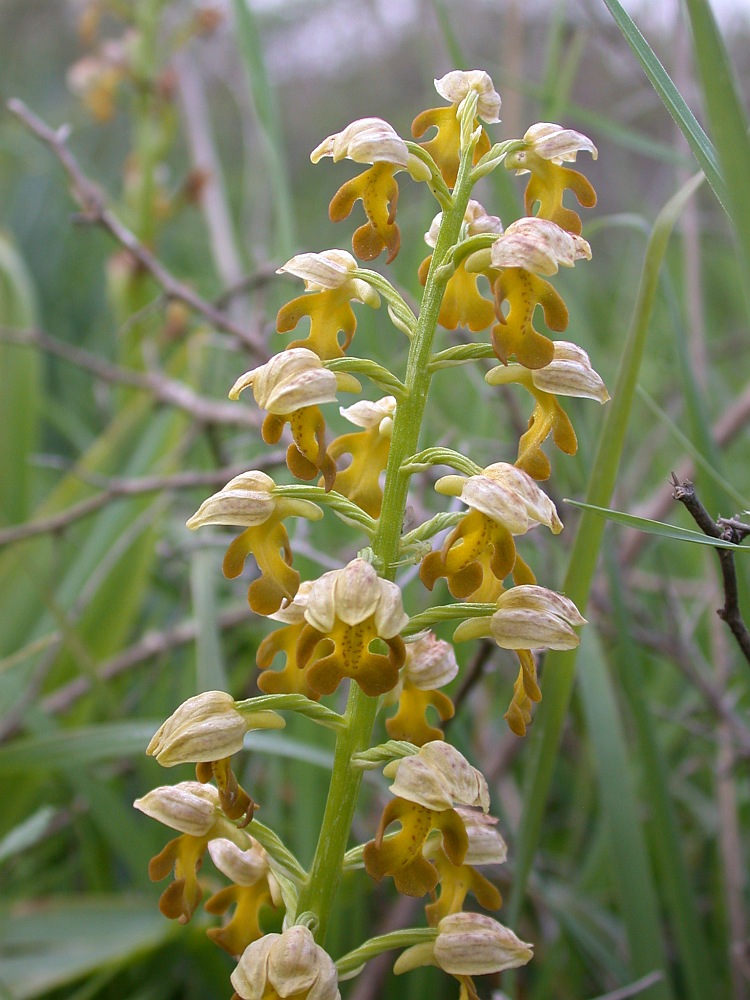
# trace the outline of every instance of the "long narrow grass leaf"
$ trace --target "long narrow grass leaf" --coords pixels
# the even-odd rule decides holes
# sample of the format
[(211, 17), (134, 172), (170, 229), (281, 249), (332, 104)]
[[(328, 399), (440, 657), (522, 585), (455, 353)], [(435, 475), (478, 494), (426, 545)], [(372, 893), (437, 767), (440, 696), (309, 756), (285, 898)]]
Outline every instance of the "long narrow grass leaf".
[(632, 972), (636, 975), (644, 975), (660, 970), (664, 976), (642, 995), (650, 1000), (672, 996), (668, 981), (668, 965), (660, 926), (658, 901), (645, 843), (638, 804), (633, 786), (624, 730), (608, 668), (595, 631), (589, 628), (583, 636), (578, 661), (581, 699), (592, 744), (592, 759), (595, 765), (600, 799), (609, 834), (612, 857), (617, 859), (611, 870), (629, 943)]
[(660, 98), (682, 132), (703, 172), (721, 204), (730, 215), (725, 181), (722, 176), (716, 150), (659, 60), (631, 18), (617, 0), (603, 0)]
[[(603, 424), (594, 459), (587, 494), (587, 503), (607, 507), (614, 489), (657, 289), (661, 266), (672, 229), (684, 206), (702, 181), (702, 175), (696, 175), (676, 193), (659, 214), (647, 247), (640, 285), (629, 332), (625, 342), (613, 399)], [(545, 690), (532, 733), (524, 787), (522, 816), (517, 834), (515, 875), (509, 905), (509, 924), (517, 924), (528, 878), (541, 833), (543, 815), (574, 680), (575, 652), (553, 651), (547, 655), (545, 667)], [(600, 550), (605, 522), (591, 513), (584, 513), (576, 535), (564, 584), (565, 593), (584, 611)]]
[(276, 214), (277, 252), (286, 259), (294, 253), (296, 239), (293, 201), (286, 164), (280, 124), (281, 118), (277, 105), (275, 94), (267, 73), (261, 40), (254, 14), (247, 0), (233, 0), (233, 8), (239, 53), (245, 67), (248, 83), (265, 142), (266, 166), (275, 202)]
[[(636, 726), (638, 759), (641, 766), (642, 782), (647, 805), (648, 824), (651, 834), (650, 841), (658, 868), (659, 878), (673, 928), (680, 969), (685, 982), (687, 1000), (702, 1000), (713, 993), (717, 982), (699, 916), (698, 902), (691, 885), (681, 831), (670, 791), (667, 763), (657, 740), (651, 709), (647, 701), (647, 679), (643, 651), (633, 638), (632, 625), (618, 582), (616, 565), (611, 551), (607, 551), (607, 564), (621, 659), (626, 668), (620, 671), (620, 681)], [(593, 669), (606, 669), (603, 663)]]
[(589, 511), (608, 520), (621, 525), (651, 534), (680, 541), (720, 548), (728, 548), (738, 552), (746, 551), (750, 552), (750, 546), (742, 546), (731, 542), (709, 537), (699, 532), (677, 526), (582, 502), (570, 500), (563, 501), (580, 509)]
[(750, 174), (750, 139), (748, 135), (749, 122), (740, 98), (731, 63), (708, 0), (685, 0), (693, 37), (693, 49), (701, 80), (706, 109), (712, 132), (725, 185), (728, 213), (733, 223), (740, 249), (744, 273), (743, 284), (749, 316), (750, 312), (750, 192), (747, 187)]

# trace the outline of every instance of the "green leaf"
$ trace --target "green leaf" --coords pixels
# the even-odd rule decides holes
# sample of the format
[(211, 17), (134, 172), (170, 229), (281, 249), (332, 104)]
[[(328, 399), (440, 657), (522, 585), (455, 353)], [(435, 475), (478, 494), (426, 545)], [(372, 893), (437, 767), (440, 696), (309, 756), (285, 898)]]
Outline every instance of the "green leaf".
[(214, 552), (208, 549), (197, 550), (191, 555), (190, 568), (190, 580), (192, 599), (196, 622), (196, 692), (214, 691), (218, 690), (225, 691), (229, 690), (223, 655), (220, 630), (218, 622), (216, 559)]
[(287, 259), (293, 254), (296, 240), (295, 229), (294, 204), (286, 164), (281, 127), (281, 118), (276, 98), (266, 69), (261, 36), (249, 3), (244, 0), (232, 0), (239, 54), (244, 64), (250, 92), (261, 128), (267, 171), (274, 197), (276, 212), (277, 252)]
[(604, 819), (607, 826), (613, 863), (611, 869), (628, 938), (632, 970), (635, 975), (645, 975), (657, 970), (665, 976), (643, 995), (652, 1000), (673, 996), (669, 982), (669, 970), (660, 923), (659, 905), (643, 832), (639, 806), (633, 786), (625, 733), (607, 663), (594, 630), (590, 628), (584, 631), (579, 652), (579, 688), (592, 744), (591, 756), (595, 766)]
[(87, 897), (26, 904), (24, 912), (0, 916), (0, 990), (4, 989), (13, 1000), (27, 1000), (79, 978), (107, 964), (127, 961), (137, 954), (159, 948), (174, 932), (174, 925), (162, 917), (153, 901), (118, 895), (114, 897)]
[[(31, 457), (37, 446), (42, 400), (42, 372), (40, 356), (34, 348), (11, 343), (0, 338), (0, 424), (4, 429), (0, 434), (0, 523), (21, 523), (31, 511)], [(31, 280), (20, 257), (8, 238), (0, 232), (0, 327), (31, 328), (36, 324), (36, 305)]]
[(660, 98), (682, 132), (703, 172), (721, 204), (729, 214), (726, 185), (722, 176), (716, 150), (657, 57), (618, 0), (603, 0)]
[(633, 515), (586, 503), (566, 499), (564, 502), (581, 509), (590, 511), (597, 515), (618, 524), (648, 533), (680, 541), (720, 548), (727, 548), (736, 551), (750, 551), (750, 546), (743, 546), (704, 535), (700, 532)]
[[(644, 351), (658, 284), (660, 270), (671, 232), (685, 204), (701, 184), (702, 176), (695, 176), (673, 196), (658, 216), (647, 247), (640, 285), (628, 336), (625, 341), (612, 402), (608, 406), (592, 466), (587, 494), (587, 503), (606, 508), (612, 496), (631, 412), (639, 370)], [(541, 834), (543, 817), (575, 676), (575, 651), (549, 651), (545, 663), (544, 697), (539, 707), (532, 732), (523, 793), (523, 808), (516, 841), (516, 867), (509, 905), (508, 924), (517, 926), (528, 879)], [(585, 511), (576, 534), (563, 589), (584, 613), (602, 541), (604, 521)]]
[(750, 139), (748, 135), (748, 120), (744, 110), (730, 60), (710, 6), (707, 0), (685, 0), (693, 37), (693, 49), (702, 84), (705, 104), (725, 184), (726, 200), (722, 200), (733, 223), (740, 249), (744, 273), (743, 284), (749, 316), (750, 310), (750, 194), (747, 187), (750, 174)]
[(0, 773), (35, 768), (51, 771), (66, 771), (86, 764), (132, 757), (142, 754), (161, 722), (138, 720), (130, 722), (106, 723), (22, 739), (0, 748)]

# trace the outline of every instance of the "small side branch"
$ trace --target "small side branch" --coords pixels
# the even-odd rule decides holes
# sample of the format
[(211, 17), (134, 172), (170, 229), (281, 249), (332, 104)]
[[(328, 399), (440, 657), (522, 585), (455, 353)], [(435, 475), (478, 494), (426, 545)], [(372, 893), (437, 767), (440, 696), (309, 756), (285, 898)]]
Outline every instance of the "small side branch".
[[(750, 527), (735, 518), (713, 520), (697, 496), (693, 482), (686, 480), (681, 483), (673, 472), (672, 476), (673, 498), (684, 505), (700, 529), (706, 536), (738, 544), (750, 534)], [(740, 610), (734, 552), (727, 548), (716, 548), (722, 574), (725, 604), (717, 612), (731, 630), (746, 660), (750, 663), (750, 632), (744, 622)]]

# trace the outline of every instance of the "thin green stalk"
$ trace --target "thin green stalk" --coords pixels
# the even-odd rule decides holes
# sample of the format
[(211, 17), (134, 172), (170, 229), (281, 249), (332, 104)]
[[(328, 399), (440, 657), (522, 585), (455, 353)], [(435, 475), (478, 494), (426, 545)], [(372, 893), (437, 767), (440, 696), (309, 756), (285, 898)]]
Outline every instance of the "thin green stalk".
[[(400, 552), (401, 536), (410, 476), (402, 471), (402, 463), (417, 451), (422, 419), (432, 375), (428, 366), (445, 285), (437, 276), (438, 267), (450, 247), (457, 242), (471, 190), (471, 163), (473, 149), (464, 150), (453, 198), (453, 210), (445, 211), (427, 279), (419, 317), (408, 356), (405, 383), (408, 396), (396, 409), (379, 526), (372, 543), (380, 574), (385, 579), (393, 580)], [(300, 894), (298, 914), (311, 913), (316, 917), (313, 929), (318, 942), (324, 940), (328, 921), (340, 877), (363, 772), (350, 766), (353, 756), (369, 747), (378, 706), (378, 699), (365, 695), (356, 683), (351, 683), (345, 716), (346, 724), (337, 739), (331, 783), (316, 851), (307, 883)]]

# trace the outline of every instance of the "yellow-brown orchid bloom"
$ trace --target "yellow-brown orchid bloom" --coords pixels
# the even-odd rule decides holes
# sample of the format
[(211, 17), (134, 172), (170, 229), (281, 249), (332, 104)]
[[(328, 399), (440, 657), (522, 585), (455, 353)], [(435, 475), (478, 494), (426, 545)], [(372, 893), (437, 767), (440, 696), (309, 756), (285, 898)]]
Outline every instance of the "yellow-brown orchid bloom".
[[(441, 493), (457, 496), (471, 509), (447, 537), (442, 548), (430, 553), (423, 559), (420, 569), (420, 579), (430, 591), (440, 577), (445, 577), (453, 597), (465, 598), (482, 588), (486, 566), (500, 583), (515, 569), (518, 560), (513, 536), (527, 533), (535, 524), (546, 524), (555, 535), (563, 528), (553, 503), (524, 471), (506, 463), (497, 463), (484, 469), (480, 475), (469, 477), (453, 475), (441, 478), (434, 487)], [(530, 571), (522, 560), (519, 566), (519, 575), (525, 583)], [(489, 552), (489, 564), (480, 558)]]
[(525, 210), (528, 216), (533, 214), (534, 206), (538, 204), (538, 218), (548, 219), (573, 234), (580, 234), (582, 227), (580, 215), (563, 205), (564, 190), (571, 190), (582, 207), (594, 207), (597, 200), (595, 190), (586, 177), (579, 172), (563, 166), (564, 162), (574, 162), (578, 152), (584, 150), (592, 154), (593, 159), (597, 159), (597, 149), (591, 140), (583, 134), (552, 123), (537, 123), (524, 134), (525, 148), (508, 153), (505, 164), (508, 169), (515, 169), (517, 174), (531, 173), (525, 194)]
[(537, 480), (546, 480), (551, 474), (550, 462), (541, 447), (551, 432), (556, 446), (566, 454), (576, 454), (577, 440), (572, 424), (556, 397), (562, 395), (594, 399), (603, 404), (610, 398), (603, 381), (591, 365), (587, 353), (575, 344), (565, 341), (555, 341), (553, 360), (542, 369), (530, 371), (518, 364), (499, 366), (489, 371), (485, 377), (489, 385), (519, 383), (536, 399), (527, 430), (520, 439), (516, 465)]
[(274, 496), (275, 483), (270, 477), (259, 471), (252, 471), (236, 477), (219, 492), (208, 498), (188, 521), (187, 526), (192, 529), (211, 524), (242, 526), (245, 530), (230, 544), (225, 555), (223, 566), (224, 574), (230, 579), (239, 576), (250, 553), (254, 555), (261, 573), (261, 577), (251, 583), (248, 592), (248, 603), (257, 614), (266, 615), (276, 613), (284, 601), (291, 601), (297, 593), (300, 580), (299, 573), (291, 567), (292, 554), (288, 536), (282, 520), (290, 516), (299, 516), (318, 521), (323, 515), (319, 507), (310, 501)]
[[(485, 276), (491, 287), (499, 274), (492, 268), (481, 272), (468, 272), (462, 259), (446, 284), (438, 320), (444, 328), (451, 330), (464, 326), (473, 332), (478, 332), (490, 325), (495, 318), (494, 303), (482, 295), (477, 283), (480, 276)], [(479, 202), (470, 199), (465, 215), (461, 238), (487, 233), (501, 234), (503, 230), (502, 223), (498, 217), (488, 215)], [(442, 216), (440, 212), (434, 219), (425, 237), (427, 244), (434, 248)], [(432, 258), (431, 254), (420, 265), (418, 275), (421, 284), (425, 285)]]
[[(590, 245), (580, 237), (569, 233), (550, 221), (536, 218), (523, 218), (511, 224), (493, 244), (488, 253), (481, 251), (470, 256), (466, 263), (467, 270), (486, 270), (488, 265), (499, 272), (493, 286), (497, 323), (491, 330), (492, 345), (496, 355), (505, 365), (513, 355), (522, 366), (532, 369), (543, 368), (554, 359), (554, 346), (552, 341), (534, 328), (533, 321), (537, 306), (541, 306), (547, 328), (557, 332), (565, 330), (568, 323), (568, 311), (561, 297), (544, 277), (557, 273), (559, 266), (572, 267), (578, 259), (591, 257)], [(507, 314), (503, 307), (507, 301)]]
[(236, 956), (242, 954), (247, 946), (264, 935), (258, 918), (262, 906), (279, 907), (282, 901), (280, 887), (270, 868), (268, 856), (262, 846), (252, 838), (248, 837), (248, 845), (243, 849), (233, 842), (224, 838), (217, 838), (208, 843), (208, 850), (215, 867), (234, 883), (217, 891), (203, 904), (206, 912), (217, 915), (225, 914), (231, 906), (235, 907), (232, 918), (221, 927), (210, 928), (206, 933), (214, 942), (231, 955)]
[(355, 231), (352, 242), (354, 252), (362, 261), (374, 260), (385, 248), (388, 252), (387, 264), (394, 259), (400, 249), (400, 231), (395, 221), (399, 190), (395, 175), (400, 170), (407, 169), (415, 180), (428, 180), (430, 175), (429, 170), (417, 157), (410, 153), (405, 143), (388, 123), (378, 118), (367, 118), (354, 121), (342, 131), (329, 136), (311, 153), (311, 161), (316, 164), (323, 156), (331, 156), (335, 162), (346, 157), (360, 163), (373, 164), (367, 171), (345, 183), (334, 196), (329, 205), (329, 216), (333, 222), (341, 221), (349, 216), (356, 201), (361, 200), (368, 222)]
[[(399, 634), (408, 622), (408, 616), (404, 613), (400, 589), (393, 583), (380, 578), (374, 568), (363, 559), (355, 559), (342, 569), (325, 573), (310, 588), (304, 613), (306, 624), (300, 634), (297, 649), (297, 663), (307, 670), (307, 683), (321, 695), (331, 694), (345, 676), (357, 682), (365, 694), (375, 696), (390, 690), (398, 683), (398, 672), (405, 659), (405, 645)], [(377, 640), (382, 640), (388, 648), (387, 655), (372, 651), (370, 647)]]
[(380, 476), (387, 466), (396, 401), (394, 396), (386, 396), (375, 402), (360, 401), (347, 408), (340, 408), (340, 414), (363, 430), (342, 435), (334, 439), (328, 447), (328, 455), (335, 464), (345, 454), (351, 455), (350, 464), (342, 471), (338, 471), (334, 482), (335, 490), (349, 499), (374, 518), (379, 517), (382, 503), (382, 489), (380, 483)]
[(452, 681), (458, 673), (458, 665), (451, 645), (429, 632), (417, 636), (406, 644), (406, 658), (401, 674), (397, 713), (386, 721), (386, 729), (392, 739), (409, 741), (419, 747), (430, 741), (442, 740), (444, 736), (443, 730), (429, 724), (426, 717), (428, 710), (434, 709), (440, 721), (445, 721), (453, 717), (455, 710), (451, 699), (437, 689)]
[[(450, 106), (425, 110), (416, 117), (412, 124), (412, 134), (417, 140), (432, 126), (438, 130), (435, 137), (421, 144), (432, 157), (449, 187), (453, 187), (456, 182), (460, 158), (460, 125), (459, 116), (461, 104), (470, 91), (476, 91), (478, 99), (475, 127), (479, 127), (479, 117), (489, 124), (498, 122), (501, 99), (495, 90), (491, 79), (487, 73), (479, 70), (464, 71), (454, 70), (434, 82), (435, 87), (440, 96), (450, 102)], [(475, 164), (490, 148), (492, 144), (483, 128), (473, 156)]]
[[(268, 694), (282, 694), (299, 693), (317, 702), (322, 695), (309, 686), (306, 670), (301, 667), (297, 658), (297, 645), (301, 634), (306, 625), (304, 613), (312, 582), (303, 580), (293, 600), (278, 611), (268, 617), (274, 620), (284, 622), (286, 626), (266, 635), (259, 644), (256, 655), (256, 663), (261, 672), (257, 682), (259, 689)], [(284, 657), (284, 667), (280, 670), (270, 669), (275, 658), (280, 654)]]
[[(424, 745), (417, 754), (389, 764), (384, 770), (386, 776), (395, 778), (391, 790), (396, 797), (385, 808), (374, 840), (366, 845), (363, 856), (366, 870), (377, 881), (390, 874), (399, 892), (412, 896), (420, 896), (435, 889), (439, 876), (438, 869), (422, 854), (425, 843), (432, 829), (441, 831), (444, 852), (457, 867), (463, 864), (468, 848), (468, 838), (463, 819), (456, 810), (456, 805), (481, 806), (484, 811), (489, 810), (489, 795), (485, 779), (454, 747), (442, 741), (433, 741)], [(394, 821), (400, 822), (401, 830), (394, 836), (384, 840), (385, 830)]]
[[(277, 315), (277, 331), (283, 333), (293, 330), (304, 316), (310, 319), (310, 333), (306, 339), (291, 342), (287, 348), (308, 348), (324, 360), (343, 357), (354, 335), (356, 328), (356, 317), (351, 305), (351, 300), (358, 300), (374, 308), (380, 305), (380, 297), (370, 285), (353, 274), (357, 267), (356, 260), (346, 250), (330, 250), (319, 253), (308, 253), (295, 256), (279, 269), (276, 273), (290, 273), (305, 280), (306, 293), (294, 299), (281, 308)], [(342, 344), (338, 337), (342, 332), (345, 337)]]
[(318, 355), (305, 348), (290, 348), (273, 357), (264, 365), (245, 373), (236, 381), (229, 394), (229, 399), (237, 399), (242, 391), (251, 386), (257, 404), (268, 412), (262, 426), (263, 441), (273, 445), (280, 440), (285, 424), (289, 423), (293, 440), (287, 451), (286, 462), (291, 473), (299, 479), (310, 480), (322, 473), (327, 490), (331, 489), (336, 473), (335, 465), (326, 453), (325, 422), (318, 404), (336, 401), (336, 390), (356, 392), (362, 388), (356, 378), (344, 372), (334, 373), (327, 369)]

